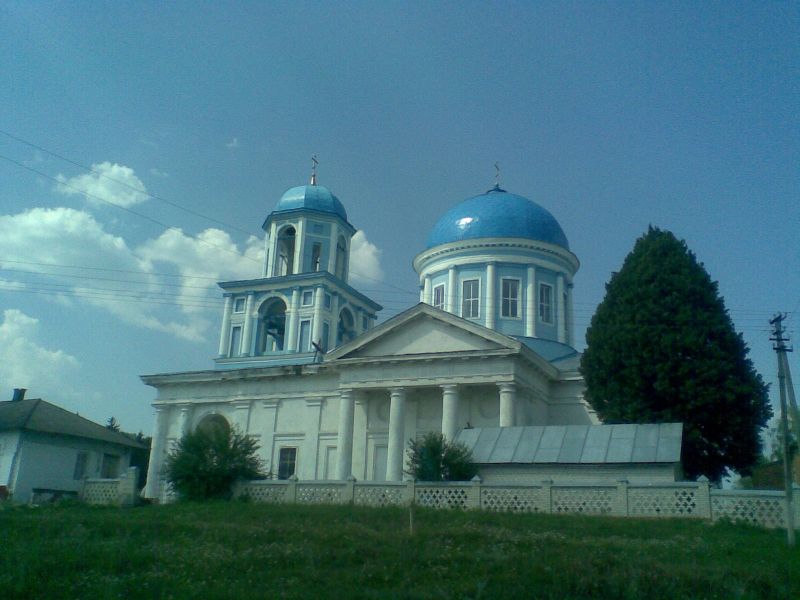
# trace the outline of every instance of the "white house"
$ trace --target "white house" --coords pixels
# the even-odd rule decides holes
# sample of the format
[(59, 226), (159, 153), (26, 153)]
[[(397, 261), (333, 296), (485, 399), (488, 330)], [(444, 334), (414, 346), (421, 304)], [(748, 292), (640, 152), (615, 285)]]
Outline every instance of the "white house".
[(15, 390), (15, 400), (0, 402), (0, 489), (17, 502), (28, 502), (33, 499), (77, 495), (85, 477), (117, 478), (129, 467), (132, 449), (145, 447), (134, 440), (41, 399), (24, 399), (24, 390)]
[(420, 303), (376, 326), (380, 306), (348, 285), (350, 239), (355, 231), (340, 200), (312, 178), (311, 184), (287, 190), (264, 222), (266, 258), (260, 279), (219, 283), (226, 297), (215, 369), (143, 376), (143, 381), (157, 389), (155, 430), (145, 496), (158, 498), (163, 491), (160, 468), (170, 443), (204, 422), (235, 427), (258, 439), (266, 466), (279, 478), (295, 474), (301, 479), (402, 480), (406, 440), (434, 431), (469, 444), (485, 478), (620, 478), (674, 480), (679, 468), (681, 425), (603, 426), (583, 398), (584, 383), (578, 371), (579, 355), (573, 344), (572, 289), (579, 263), (555, 217), (536, 203), (497, 187), (453, 206), (432, 228), (426, 248), (413, 260), (420, 283)]

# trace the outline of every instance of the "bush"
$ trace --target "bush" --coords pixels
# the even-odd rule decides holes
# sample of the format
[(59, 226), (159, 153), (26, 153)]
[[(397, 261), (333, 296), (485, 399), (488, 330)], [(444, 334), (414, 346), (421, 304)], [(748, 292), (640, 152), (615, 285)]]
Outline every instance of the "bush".
[(409, 439), (407, 452), (409, 463), (408, 474), (412, 475), (415, 480), (426, 481), (469, 481), (477, 474), (477, 466), (473, 463), (470, 450), (463, 444), (447, 440), (442, 433), (427, 433), (419, 440)]
[(185, 435), (167, 457), (165, 468), (166, 477), (182, 500), (230, 499), (233, 485), (237, 481), (262, 477), (262, 461), (256, 454), (259, 446), (255, 440), (227, 427), (200, 428)]

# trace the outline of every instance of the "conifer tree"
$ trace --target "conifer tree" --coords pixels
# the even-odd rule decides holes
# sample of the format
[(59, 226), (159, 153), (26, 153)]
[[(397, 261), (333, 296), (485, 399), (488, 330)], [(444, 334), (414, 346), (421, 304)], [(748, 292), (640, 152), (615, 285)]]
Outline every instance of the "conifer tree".
[(652, 227), (638, 240), (619, 272), (614, 274), (606, 287), (606, 295), (596, 312), (587, 331), (587, 348), (582, 357), (581, 368), (587, 387), (587, 399), (605, 423), (684, 422), (682, 457), (684, 472), (689, 479), (704, 475), (717, 482), (730, 468), (745, 475), (758, 458), (761, 450), (760, 432), (771, 415), (766, 386), (748, 358), (748, 349), (741, 335), (736, 332), (717, 286), (684, 241), (679, 241), (671, 232)]

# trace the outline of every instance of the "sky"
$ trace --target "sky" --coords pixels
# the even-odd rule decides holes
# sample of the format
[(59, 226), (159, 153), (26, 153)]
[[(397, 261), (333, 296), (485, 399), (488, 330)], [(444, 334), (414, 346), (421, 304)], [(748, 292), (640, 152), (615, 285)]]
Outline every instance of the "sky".
[[(498, 162), (502, 187), (538, 202), (558, 219), (581, 263), (574, 287), (576, 337), (579, 349), (606, 282), (650, 224), (670, 230), (693, 250), (718, 285), (738, 331), (777, 403), (776, 364), (768, 319), (781, 310), (789, 314), (787, 332), (796, 336), (800, 319), (800, 3), (587, 2), (17, 2), (5, 0), (0, 8), (0, 399), (10, 399), (16, 386), (103, 424), (113, 415), (126, 431), (152, 432), (155, 390), (142, 384), (139, 375), (213, 368), (223, 301), (217, 281), (260, 277), (263, 221), (286, 189), (308, 182), (313, 154), (319, 156), (318, 179), (342, 200), (356, 229), (350, 282), (384, 306), (384, 320), (419, 302), (418, 280), (410, 265), (438, 217), (457, 202), (490, 189)], [(792, 373), (800, 381), (800, 351), (788, 355)]]

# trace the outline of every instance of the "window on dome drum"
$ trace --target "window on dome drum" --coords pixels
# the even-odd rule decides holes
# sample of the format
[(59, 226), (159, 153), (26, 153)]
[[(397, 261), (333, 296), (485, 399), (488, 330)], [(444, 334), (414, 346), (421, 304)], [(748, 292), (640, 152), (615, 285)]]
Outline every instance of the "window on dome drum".
[(312, 249), (311, 266), (311, 270), (315, 272), (320, 271), (321, 254), (322, 244), (317, 242), (313, 244)]
[(278, 251), (274, 268), (274, 275), (279, 276), (290, 275), (294, 273), (295, 231), (294, 227), (289, 226), (282, 229), (278, 235), (277, 251)]
[(295, 447), (282, 447), (279, 452), (278, 479), (285, 480), (294, 475), (296, 470), (297, 448)]
[(475, 279), (473, 280), (466, 280), (462, 282), (462, 312), (461, 316), (464, 318), (479, 318), (479, 314), (480, 310), (479, 305), (479, 280)]
[(322, 334), (322, 338), (319, 342), (323, 352), (327, 352), (328, 348), (330, 332), (330, 325), (327, 321), (323, 325)]
[(433, 287), (433, 295), (432, 306), (441, 310), (444, 310), (445, 296), (445, 284), (440, 284)]
[(240, 313), (244, 312), (245, 306), (245, 298), (237, 298), (235, 299), (234, 308), (234, 312), (236, 313)]
[(539, 318), (541, 322), (551, 324), (554, 322), (553, 313), (553, 286), (547, 284), (541, 283), (539, 289)]
[(519, 318), (519, 299), (520, 281), (517, 279), (509, 279), (503, 278), (501, 286), (501, 316), (508, 318)]
[(229, 356), (234, 357), (239, 356), (241, 352), (241, 345), (242, 327), (236, 326), (231, 329)]
[(313, 304), (313, 291), (304, 291), (302, 294), (302, 306), (309, 306)]

